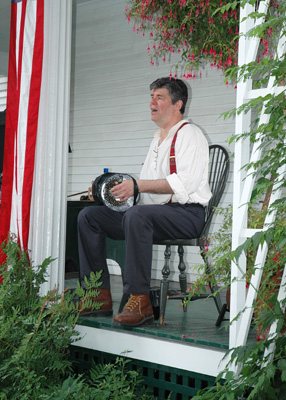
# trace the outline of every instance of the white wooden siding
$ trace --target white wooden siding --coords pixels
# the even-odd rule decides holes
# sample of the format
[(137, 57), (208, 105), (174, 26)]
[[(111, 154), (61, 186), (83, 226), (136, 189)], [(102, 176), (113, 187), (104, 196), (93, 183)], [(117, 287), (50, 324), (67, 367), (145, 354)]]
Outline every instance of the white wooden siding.
[(6, 110), (7, 98), (7, 77), (5, 76), (0, 76), (0, 112)]
[[(123, 172), (138, 176), (154, 132), (157, 128), (150, 119), (149, 105), (150, 97), (149, 84), (159, 77), (169, 76), (171, 66), (176, 58), (173, 54), (169, 62), (151, 66), (147, 55), (148, 33), (143, 37), (141, 33), (137, 34), (132, 31), (133, 24), (125, 20), (125, 9), (126, 5), (124, 0), (95, 0), (91, 1), (77, 0), (74, 2), (73, 21), (70, 132), (70, 144), (72, 151), (69, 155), (68, 193), (72, 194), (86, 190), (92, 180), (106, 167), (115, 172)], [(215, 69), (205, 68), (202, 72), (202, 77), (187, 81), (190, 97), (187, 107), (185, 117), (202, 129), (210, 144), (222, 144), (227, 146), (226, 141), (234, 132), (234, 120), (219, 119), (220, 114), (235, 107), (235, 89), (225, 84), (223, 75)], [(164, 249), (155, 247), (152, 277), (159, 277), (162, 266)], [(191, 281), (193, 277), (190, 266), (201, 262), (197, 249), (188, 252), (186, 260)], [(221, 205), (226, 205), (232, 202), (232, 177), (231, 175)], [(178, 274), (171, 274), (176, 279)], [(78, 200), (79, 196), (70, 199)]]

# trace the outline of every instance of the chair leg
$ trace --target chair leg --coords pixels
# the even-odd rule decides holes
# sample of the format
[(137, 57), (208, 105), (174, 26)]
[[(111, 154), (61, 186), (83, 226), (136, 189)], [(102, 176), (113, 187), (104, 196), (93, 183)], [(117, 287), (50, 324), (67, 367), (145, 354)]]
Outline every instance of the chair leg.
[(187, 291), (187, 282), (186, 269), (186, 265), (184, 261), (184, 250), (182, 245), (179, 245), (178, 247), (179, 263), (178, 268), (180, 272), (179, 277), (179, 279), (180, 289), (182, 293), (186, 293)]
[(222, 324), (221, 323), (224, 319), (225, 313), (227, 310), (227, 304), (224, 304), (222, 307), (218, 317), (215, 325), (218, 327)]
[(162, 278), (160, 286), (160, 309), (159, 324), (163, 324), (165, 312), (168, 293), (169, 282), (168, 279), (170, 272), (170, 266), (171, 246), (167, 244), (165, 249), (164, 256), (164, 265), (162, 271)]

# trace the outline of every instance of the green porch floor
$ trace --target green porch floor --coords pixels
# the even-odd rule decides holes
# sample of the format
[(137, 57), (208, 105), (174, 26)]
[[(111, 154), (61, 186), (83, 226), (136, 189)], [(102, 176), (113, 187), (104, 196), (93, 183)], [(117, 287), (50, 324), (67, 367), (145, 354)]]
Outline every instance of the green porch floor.
[[(218, 312), (212, 298), (206, 298), (193, 301), (188, 305), (186, 313), (184, 312), (179, 300), (167, 300), (165, 319), (163, 326), (157, 320), (153, 324), (135, 328), (125, 328), (117, 326), (113, 326), (113, 317), (88, 317), (80, 318), (79, 324), (90, 327), (123, 331), (139, 335), (147, 335), (159, 338), (163, 340), (171, 340), (203, 346), (213, 347), (219, 349), (228, 349), (229, 334), (228, 325), (228, 321), (223, 321), (220, 327), (216, 327), (215, 324), (218, 317)], [(113, 302), (113, 313), (117, 314), (122, 294), (122, 281), (120, 276), (111, 276), (111, 282)], [(77, 284), (77, 279), (66, 279), (65, 284), (66, 288), (74, 288)], [(255, 340), (255, 330), (251, 328), (249, 336), (249, 340)], [(152, 286), (158, 286), (158, 282), (152, 282)], [(229, 313), (226, 311), (225, 318), (229, 318)], [(171, 283), (171, 286), (175, 283)]]

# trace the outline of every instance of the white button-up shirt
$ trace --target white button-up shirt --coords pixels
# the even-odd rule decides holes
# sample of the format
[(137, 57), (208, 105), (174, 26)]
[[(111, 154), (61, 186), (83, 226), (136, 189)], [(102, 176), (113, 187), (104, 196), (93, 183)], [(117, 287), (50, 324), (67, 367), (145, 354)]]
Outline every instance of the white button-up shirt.
[(164, 204), (170, 201), (183, 204), (188, 203), (198, 203), (206, 207), (211, 196), (211, 193), (208, 182), (209, 145), (201, 130), (196, 126), (192, 124), (188, 124), (181, 128), (178, 133), (175, 145), (175, 154), (177, 173), (170, 174), (170, 147), (174, 136), (178, 128), (187, 120), (182, 120), (171, 128), (165, 140), (158, 146), (160, 135), (160, 129), (155, 133), (154, 138), (151, 144), (140, 175), (140, 179), (147, 180), (165, 179), (166, 178), (174, 193), (173, 195), (167, 194), (160, 194), (140, 193), (140, 204)]

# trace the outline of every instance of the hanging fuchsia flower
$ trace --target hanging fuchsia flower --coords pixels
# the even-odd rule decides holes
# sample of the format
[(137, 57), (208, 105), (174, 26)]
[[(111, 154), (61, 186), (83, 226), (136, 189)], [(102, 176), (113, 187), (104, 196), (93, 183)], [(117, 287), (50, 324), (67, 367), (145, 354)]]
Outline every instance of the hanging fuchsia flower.
[(278, 251), (273, 259), (273, 261), (278, 262), (279, 262), (279, 257), (280, 255)]
[(228, 18), (228, 14), (229, 15), (227, 11), (223, 14), (223, 21), (224, 21)]
[[(149, 30), (151, 39), (156, 43), (156, 46), (150, 45), (148, 49), (149, 56), (155, 58), (159, 58), (166, 60), (165, 55), (167, 51), (171, 53), (179, 53), (181, 58), (177, 65), (186, 63), (186, 71), (181, 72), (187, 77), (193, 77), (187, 70), (193, 67), (198, 68), (201, 63), (209, 62), (211, 66), (224, 71), (229, 67), (237, 64), (239, 27), (238, 14), (239, 4), (234, 8), (230, 7), (221, 12), (217, 12), (218, 8), (222, 7), (228, 3), (222, 0), (199, 0), (195, 1), (177, 0), (128, 0), (129, 6), (125, 8), (126, 16), (128, 20), (133, 19), (136, 24), (134, 31), (138, 32), (138, 29), (144, 31)], [(264, 55), (271, 57), (272, 52), (269, 45), (264, 41)], [(271, 28), (267, 28), (264, 38), (265, 41), (270, 40), (273, 34)], [(270, 7), (274, 8), (274, 1)], [(195, 54), (191, 57), (189, 54)]]

